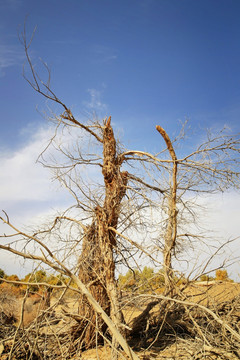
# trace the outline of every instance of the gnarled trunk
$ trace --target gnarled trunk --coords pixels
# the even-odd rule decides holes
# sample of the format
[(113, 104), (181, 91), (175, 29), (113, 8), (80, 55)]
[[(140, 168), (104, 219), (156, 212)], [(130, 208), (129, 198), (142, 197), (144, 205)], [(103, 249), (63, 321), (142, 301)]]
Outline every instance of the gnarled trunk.
[[(115, 276), (114, 247), (116, 246), (116, 235), (109, 227), (116, 228), (117, 227), (121, 202), (126, 192), (127, 176), (127, 172), (120, 172), (122, 160), (116, 153), (116, 143), (111, 125), (111, 118), (109, 118), (104, 127), (103, 142), (103, 163), (102, 172), (104, 177), (105, 187), (105, 197), (103, 206), (98, 205), (95, 209), (94, 216), (92, 223), (87, 229), (83, 242), (83, 246), (81, 255), (79, 259), (79, 277), (82, 282), (87, 285), (91, 293), (105, 311), (110, 317), (118, 328), (122, 321), (122, 315), (118, 303), (118, 297)], [(105, 334), (107, 329), (105, 324), (88, 303), (83, 295), (79, 304), (79, 314), (82, 318), (77, 331), (81, 338), (82, 344), (85, 349), (96, 345), (96, 335), (98, 343), (102, 343), (104, 333)]]

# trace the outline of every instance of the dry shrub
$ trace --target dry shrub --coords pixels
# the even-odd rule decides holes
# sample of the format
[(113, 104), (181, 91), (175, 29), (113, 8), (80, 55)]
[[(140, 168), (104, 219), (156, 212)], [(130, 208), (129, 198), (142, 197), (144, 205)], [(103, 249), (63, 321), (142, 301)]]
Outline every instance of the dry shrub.
[(44, 296), (40, 294), (36, 293), (35, 294), (31, 294), (26, 300), (24, 304), (23, 322), (24, 326), (28, 326), (31, 323), (40, 315), (41, 311), (46, 309), (47, 308)]
[[(1, 287), (0, 298), (0, 311), (6, 315), (9, 318), (15, 319), (15, 323), (19, 322), (21, 315), (21, 311), (22, 303), (23, 299), (20, 299), (16, 294), (15, 289), (8, 285), (10, 284), (4, 284), (5, 286)], [(34, 321), (39, 314), (41, 310), (43, 310), (45, 305), (42, 297), (37, 294), (29, 296), (26, 300), (24, 304), (23, 321), (24, 326), (28, 326), (32, 321)]]
[(15, 331), (15, 323), (17, 322), (18, 302), (18, 298), (9, 292), (7, 287), (1, 287), (0, 296), (0, 339), (4, 339), (6, 337), (13, 335)]
[(20, 297), (22, 295), (22, 291), (21, 287), (18, 287), (8, 283), (4, 282), (0, 284), (0, 294), (7, 294), (14, 297)]
[(30, 325), (37, 317), (39, 314), (39, 307), (35, 306), (33, 306), (35, 307), (30, 310), (31, 311), (27, 310), (29, 311), (24, 311), (23, 320), (23, 325), (26, 326)]
[[(240, 359), (240, 289), (239, 284), (228, 283), (227, 287), (225, 283), (217, 283), (212, 286), (206, 287), (194, 286), (194, 283), (188, 291), (176, 294), (172, 300), (163, 297), (156, 301), (147, 300), (147, 297), (142, 300), (145, 304), (145, 309), (141, 314), (136, 316), (130, 323), (132, 330), (129, 335), (130, 345), (138, 349), (152, 349), (157, 347), (159, 351), (171, 346), (179, 341), (183, 344), (191, 346), (197, 341), (199, 342), (199, 348), (203, 353), (207, 351), (217, 353), (217, 358), (228, 359)], [(134, 305), (137, 310), (137, 302), (137, 298)], [(191, 295), (186, 299), (186, 294)], [(218, 355), (223, 353), (225, 357)], [(194, 353), (197, 349), (192, 349)], [(229, 354), (233, 354), (231, 358)]]
[(15, 293), (14, 288), (3, 282), (0, 286), (0, 311), (6, 314), (6, 316), (11, 317), (17, 318), (17, 315), (19, 303), (19, 299), (17, 294)]

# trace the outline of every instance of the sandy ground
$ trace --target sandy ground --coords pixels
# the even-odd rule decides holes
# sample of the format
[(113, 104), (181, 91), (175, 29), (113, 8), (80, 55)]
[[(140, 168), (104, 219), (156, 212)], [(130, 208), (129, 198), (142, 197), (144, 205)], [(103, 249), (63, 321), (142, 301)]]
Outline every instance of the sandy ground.
[[(177, 338), (177, 340), (163, 349), (161, 345), (161, 340), (155, 343), (147, 350), (139, 349), (135, 352), (141, 360), (160, 359), (170, 360), (177, 359), (185, 360), (190, 359), (200, 360), (201, 359), (211, 360), (216, 359), (230, 360), (239, 359), (233, 354), (221, 353), (221, 350), (212, 348), (206, 344), (200, 344), (192, 340), (186, 340)], [(189, 285), (186, 289), (181, 290), (189, 302), (197, 302), (203, 305), (208, 306), (218, 305), (225, 302), (233, 300), (236, 296), (240, 295), (240, 284), (228, 282), (200, 282)], [(112, 359), (112, 355), (110, 346), (98, 346), (97, 349), (93, 349), (83, 352), (80, 358), (72, 358), (71, 360), (83, 359), (88, 360), (108, 360)], [(70, 297), (65, 297), (64, 301), (57, 305), (54, 309), (59, 316), (66, 311), (70, 313), (77, 314), (78, 310), (78, 304), (77, 300)], [(132, 320), (140, 314), (146, 305), (143, 301), (140, 305), (135, 302), (124, 308), (124, 314), (127, 325), (130, 325)], [(24, 321), (25, 325), (29, 324), (34, 320), (39, 303), (35, 304), (29, 299), (26, 304), (28, 311), (25, 316)], [(59, 300), (53, 297), (50, 304), (53, 305)], [(62, 324), (61, 322), (55, 327), (64, 328), (64, 320)], [(122, 352), (123, 359), (129, 359)], [(42, 328), (42, 330), (47, 332), (50, 330)], [(156, 308), (151, 311), (157, 311)], [(240, 310), (238, 315), (240, 316)], [(1, 360), (3, 359), (0, 355)]]
[(217, 304), (219, 304), (223, 302), (230, 301), (240, 294), (240, 284), (231, 282), (224, 281), (220, 282), (214, 281), (208, 282), (203, 282), (199, 283), (197, 282), (188, 286), (184, 292), (188, 297), (189, 301), (197, 302), (203, 305), (207, 306), (211, 306)]
[[(161, 360), (185, 360), (194, 359), (198, 360), (202, 359), (209, 360), (219, 359), (226, 360), (230, 360), (239, 359), (234, 354), (223, 351), (221, 349), (212, 347), (206, 344), (199, 343), (195, 341), (180, 339), (167, 347), (163, 350), (158, 345), (154, 346), (147, 350), (135, 351), (141, 360), (148, 360), (152, 359)], [(187, 296), (187, 300), (191, 302), (197, 302), (205, 306), (215, 306), (225, 302), (233, 300), (236, 296), (240, 295), (240, 284), (229, 282), (218, 282), (214, 281), (209, 283), (205, 282), (191, 284), (182, 292)], [(108, 345), (104, 347), (100, 347), (86, 351), (83, 353), (81, 358), (85, 360), (112, 360), (111, 349)], [(142, 309), (138, 306), (132, 306), (123, 311), (128, 324), (137, 316), (140, 314)], [(124, 354), (124, 359), (126, 359), (126, 355)]]

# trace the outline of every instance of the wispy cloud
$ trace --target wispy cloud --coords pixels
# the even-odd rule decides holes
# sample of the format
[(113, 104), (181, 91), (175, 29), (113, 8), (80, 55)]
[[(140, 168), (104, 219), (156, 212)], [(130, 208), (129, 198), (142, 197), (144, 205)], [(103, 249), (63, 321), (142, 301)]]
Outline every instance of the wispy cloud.
[[(40, 226), (46, 219), (50, 219), (55, 215), (56, 209), (60, 210), (69, 207), (69, 199), (64, 192), (58, 190), (58, 186), (51, 182), (51, 173), (36, 162), (37, 157), (46, 145), (47, 141), (52, 133), (50, 128), (46, 126), (37, 129), (29, 128), (26, 130), (29, 135), (29, 141), (22, 146), (17, 151), (9, 149), (0, 154), (0, 165), (1, 169), (0, 176), (0, 208), (7, 212), (11, 222), (17, 227)], [(31, 271), (32, 264), (19, 262), (19, 258), (12, 256), (9, 252), (0, 251), (0, 267), (4, 269), (8, 274), (15, 273), (22, 275)], [(0, 234), (9, 233), (9, 228), (0, 221)]]
[[(10, 151), (0, 154), (0, 202), (1, 208), (7, 211), (14, 224), (40, 224), (43, 218), (52, 218), (54, 211), (52, 208), (56, 208), (60, 210), (68, 207), (71, 200), (67, 197), (65, 192), (57, 191), (57, 187), (51, 181), (51, 174), (45, 169), (36, 163), (36, 158), (46, 145), (47, 140), (51, 137), (52, 129), (46, 126), (31, 132), (31, 128), (25, 129), (29, 134), (29, 141), (17, 151)], [(216, 233), (216, 239), (220, 234), (223, 239), (227, 240), (230, 238), (239, 236), (239, 229), (238, 220), (240, 216), (239, 203), (239, 197), (234, 193), (230, 193), (225, 196), (215, 196), (197, 199), (200, 205), (204, 205), (209, 211), (202, 221), (210, 231)], [(9, 254), (0, 252), (0, 267), (4, 267), (5, 271), (11, 273), (15, 272), (19, 274), (20, 266), (16, 263), (13, 271), (13, 261)], [(88, 89), (91, 99), (90, 105), (95, 108), (96, 104), (102, 107), (101, 96), (101, 92), (94, 89)], [(229, 256), (233, 253), (232, 260), (239, 253), (237, 241), (229, 251)], [(224, 258), (220, 256), (216, 258), (216, 263), (213, 267), (218, 265), (228, 255), (225, 251)], [(237, 274), (239, 267), (239, 263), (230, 268), (233, 274)], [(0, 234), (6, 231), (4, 227), (0, 223)], [(94, 175), (88, 183), (92, 184), (92, 178), (96, 178), (96, 174), (92, 174)], [(195, 255), (198, 256), (198, 247), (194, 251)], [(192, 254), (192, 263), (196, 260)], [(212, 245), (217, 244), (213, 241)]]
[(18, 65), (22, 66), (25, 56), (22, 49), (19, 45), (6, 45), (0, 44), (0, 77), (3, 77), (5, 74), (5, 70), (6, 68)]
[[(47, 169), (35, 162), (39, 154), (45, 149), (49, 139), (52, 138), (55, 128), (48, 125), (38, 128), (29, 126), (21, 131), (24, 137), (28, 133), (28, 141), (16, 151), (8, 150), (0, 154), (0, 206), (9, 216), (11, 222), (17, 227), (30, 229), (39, 228), (55, 217), (56, 213), (62, 212), (75, 202), (64, 187), (62, 188), (58, 182), (52, 182), (52, 173)], [(18, 260), (7, 252), (0, 251), (0, 267), (4, 269), (8, 274), (14, 273), (21, 274), (21, 268), (23, 273), (30, 272), (30, 265), (23, 271), (23, 266), (20, 266)], [(64, 138), (58, 138), (62, 146), (68, 147), (68, 142), (78, 140), (78, 145), (82, 137), (74, 131), (71, 137), (67, 130)], [(9, 227), (0, 221), (0, 236), (4, 233), (9, 233)], [(96, 180), (96, 174), (90, 166), (90, 174), (88, 174), (91, 178), (89, 181), (92, 187), (92, 179)], [(51, 153), (52, 157), (56, 159), (55, 154)], [(63, 132), (60, 132), (59, 137), (63, 136)], [(86, 174), (85, 180), (86, 184), (88, 179)], [(85, 143), (85, 137), (81, 140)], [(84, 178), (84, 173), (80, 175)], [(77, 212), (79, 214), (79, 208)]]
[(87, 88), (87, 92), (90, 96), (90, 100), (86, 101), (84, 101), (84, 104), (90, 112), (96, 112), (100, 114), (105, 113), (106, 113), (107, 109), (107, 105), (101, 100), (103, 91), (92, 88), (88, 89)]
[(116, 60), (118, 56), (118, 54), (117, 50), (110, 47), (105, 46), (101, 45), (94, 45), (91, 49), (92, 54), (93, 52), (92, 61), (95, 63), (105, 63)]
[(49, 136), (49, 130), (41, 128), (30, 141), (17, 151), (11, 152), (12, 151), (5, 152), (0, 158), (2, 172), (0, 174), (0, 195), (1, 201), (17, 202), (26, 201), (46, 201), (49, 197), (51, 191), (49, 186), (50, 174), (39, 165), (36, 162), (37, 157), (44, 147), (44, 144)]

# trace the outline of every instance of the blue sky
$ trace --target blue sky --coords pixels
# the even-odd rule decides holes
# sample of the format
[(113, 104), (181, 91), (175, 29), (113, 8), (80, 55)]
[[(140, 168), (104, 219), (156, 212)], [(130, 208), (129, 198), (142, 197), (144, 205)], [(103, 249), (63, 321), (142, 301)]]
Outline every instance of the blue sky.
[[(89, 1), (77, 0), (0, 0), (0, 93), (1, 113), (0, 152), (1, 168), (5, 170), (0, 179), (1, 188), (0, 197), (1, 207), (11, 212), (15, 220), (27, 219), (34, 206), (36, 214), (46, 211), (51, 206), (62, 204), (57, 194), (49, 196), (46, 183), (48, 179), (34, 163), (40, 144), (44, 137), (45, 121), (36, 110), (36, 106), (44, 111), (49, 104), (31, 89), (22, 76), (22, 67), (25, 60), (23, 49), (18, 38), (18, 33), (22, 31), (24, 22), (27, 15), (27, 33), (29, 37), (36, 24), (37, 29), (30, 51), (33, 61), (38, 67), (39, 73), (44, 77), (39, 58), (43, 59), (52, 70), (52, 88), (60, 99), (70, 107), (76, 116), (91, 114), (94, 110), (100, 118), (111, 115), (115, 128), (120, 134), (126, 147), (155, 152), (161, 150), (162, 143), (155, 129), (155, 124), (160, 124), (172, 136), (176, 135), (180, 127), (179, 122), (189, 118), (192, 128), (197, 129), (207, 127), (221, 127), (226, 124), (236, 132), (240, 131), (240, 0), (93, 0)], [(13, 181), (18, 178), (18, 187)], [(52, 110), (57, 108), (52, 103)], [(36, 185), (38, 189), (38, 197), (36, 193)]]
[(27, 29), (29, 37), (36, 24), (37, 30), (31, 49), (32, 56), (35, 63), (39, 57), (47, 62), (52, 71), (52, 87), (60, 98), (77, 113), (88, 110), (86, 104), (93, 106), (100, 117), (111, 114), (116, 125), (124, 130), (124, 140), (130, 141), (135, 138), (134, 144), (148, 148), (153, 143), (151, 138), (158, 139), (154, 129), (156, 123), (160, 123), (171, 135), (174, 131), (178, 120), (189, 117), (192, 125), (210, 126), (228, 124), (233, 128), (239, 129), (240, 74), (239, 70), (240, 56), (240, 4), (238, 0), (130, 0), (113, 1), (107, 0), (76, 1), (48, 0), (39, 1), (17, 0), (0, 0), (0, 53), (1, 145), (15, 147), (23, 139), (21, 130), (30, 124), (38, 124), (43, 121), (35, 111), (36, 104), (43, 110), (45, 104), (42, 98), (36, 95), (21, 76), (24, 54), (18, 39), (18, 32), (28, 14)]

